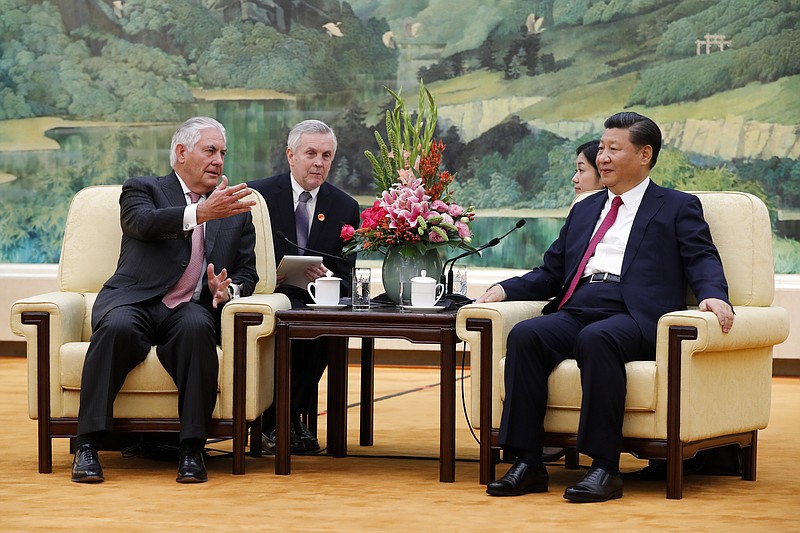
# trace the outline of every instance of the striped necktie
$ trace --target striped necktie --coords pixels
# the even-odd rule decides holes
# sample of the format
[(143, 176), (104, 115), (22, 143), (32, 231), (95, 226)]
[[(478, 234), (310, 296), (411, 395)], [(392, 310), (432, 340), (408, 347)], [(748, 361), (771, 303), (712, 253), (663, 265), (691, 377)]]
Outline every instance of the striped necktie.
[[(309, 221), (308, 202), (311, 198), (311, 194), (307, 191), (303, 191), (300, 195), (298, 204), (295, 211), (297, 244), (302, 248), (306, 247), (309, 233)], [(303, 256), (304, 251), (299, 248), (298, 253)]]
[[(191, 238), (191, 244), (192, 246), (190, 259), (182, 275), (174, 286), (170, 288), (163, 298), (163, 302), (168, 308), (172, 309), (181, 303), (189, 301), (193, 295), (199, 280), (202, 275), (204, 256), (204, 229), (203, 225), (199, 225), (194, 228)], [(193, 204), (197, 203), (200, 197), (197, 193), (189, 192)]]

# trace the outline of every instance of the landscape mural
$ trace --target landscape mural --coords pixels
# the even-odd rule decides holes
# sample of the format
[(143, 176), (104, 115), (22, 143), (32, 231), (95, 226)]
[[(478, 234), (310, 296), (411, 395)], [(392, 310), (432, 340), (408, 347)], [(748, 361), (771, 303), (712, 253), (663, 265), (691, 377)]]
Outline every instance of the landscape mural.
[(665, 148), (651, 177), (658, 183), (684, 190), (739, 190), (756, 194), (767, 202), (773, 221), (776, 272), (800, 274), (800, 0), (497, 0), (351, 0), (43, 0), (0, 0), (0, 263), (56, 263), (70, 196), (87, 185), (121, 183), (131, 175), (160, 175), (168, 172), (168, 142), (178, 122), (200, 113), (218, 118), (228, 129), (227, 175), (234, 184), (284, 171), (287, 130), (300, 120), (318, 117), (336, 129), (340, 148), (329, 179), (368, 206), (375, 194), (370, 165), (363, 150), (376, 150), (375, 131), (383, 131), (383, 115), (394, 103), (384, 87), (399, 91), (414, 105), (421, 78), (439, 105), (438, 137), (445, 141), (444, 166), (457, 175), (454, 193), (459, 204), (476, 205), (475, 245), (485, 242), (526, 218), (526, 228), (471, 261), (482, 266), (531, 268), (557, 233), (573, 195), (570, 183), (576, 145), (600, 135), (605, 117), (620, 110), (634, 110), (656, 119), (665, 134)]

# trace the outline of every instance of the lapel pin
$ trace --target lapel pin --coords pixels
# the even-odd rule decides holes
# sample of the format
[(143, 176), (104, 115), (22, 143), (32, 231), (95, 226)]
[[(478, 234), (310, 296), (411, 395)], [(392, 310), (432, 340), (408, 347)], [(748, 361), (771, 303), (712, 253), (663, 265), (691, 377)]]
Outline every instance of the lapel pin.
[(317, 219), (321, 222), (322, 222), (326, 219), (325, 214), (321, 213), (317, 215)]

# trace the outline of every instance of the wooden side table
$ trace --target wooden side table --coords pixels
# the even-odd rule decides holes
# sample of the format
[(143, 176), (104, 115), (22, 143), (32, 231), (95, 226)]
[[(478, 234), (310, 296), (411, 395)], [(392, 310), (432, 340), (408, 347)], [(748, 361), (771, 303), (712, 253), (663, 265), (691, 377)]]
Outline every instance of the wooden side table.
[(371, 409), (373, 384), (372, 361), (373, 338), (393, 338), (404, 339), (413, 343), (440, 344), (440, 482), (451, 482), (455, 481), (455, 452), (456, 354), (455, 311), (423, 312), (410, 312), (395, 308), (374, 308), (367, 311), (356, 311), (346, 308), (341, 310), (305, 309), (282, 310), (276, 313), (276, 444), (275, 473), (286, 476), (291, 473), (290, 438), (290, 411), (291, 341), (302, 339), (313, 339), (326, 336), (342, 338), (343, 354), (336, 354), (329, 365), (328, 452), (335, 457), (346, 457), (347, 441), (346, 401), (347, 397), (347, 368), (346, 337), (362, 338), (362, 349), (370, 367), (362, 378), (362, 399), (366, 399), (363, 388), (368, 387), (370, 405), (362, 407), (361, 444), (371, 445), (372, 430)]

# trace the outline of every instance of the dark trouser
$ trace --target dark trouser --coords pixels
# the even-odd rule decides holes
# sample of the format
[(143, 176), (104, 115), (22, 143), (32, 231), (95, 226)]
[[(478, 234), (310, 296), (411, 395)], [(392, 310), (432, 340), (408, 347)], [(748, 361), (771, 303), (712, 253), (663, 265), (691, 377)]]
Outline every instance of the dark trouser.
[(113, 431), (113, 403), (129, 372), (144, 360), (152, 346), (156, 344), (158, 358), (176, 384), (178, 391), (178, 408), (181, 425), (180, 439), (206, 439), (216, 399), (218, 370), (217, 339), (215, 320), (211, 312), (201, 305), (191, 302), (169, 309), (159, 300), (152, 300), (141, 304), (119, 307), (110, 311), (95, 328), (83, 367), (78, 425), (78, 435)]
[[(319, 382), (328, 364), (328, 353), (332, 348), (331, 339), (323, 338), (308, 340), (292, 340), (291, 363), (291, 394), (290, 401), (291, 421), (297, 421), (303, 413), (312, 416), (317, 416), (317, 405), (313, 405)], [(314, 302), (306, 290), (291, 286), (278, 286), (275, 291), (288, 296), (293, 309), (305, 309), (307, 304)], [(262, 416), (262, 426), (264, 434), (269, 434), (276, 426), (275, 399)]]
[(643, 339), (640, 329), (624, 307), (618, 283), (594, 283), (582, 282), (567, 305), (559, 311), (519, 323), (510, 332), (507, 343), (505, 378), (506, 393), (499, 435), (499, 445), (518, 452), (529, 452), (541, 457), (548, 391), (547, 380), (553, 369), (562, 361), (569, 358), (576, 359), (581, 372), (582, 400), (577, 445), (578, 451), (594, 458), (618, 464), (621, 451), (622, 427), (626, 389), (625, 363), (629, 361), (654, 359), (654, 340)]
[[(321, 338), (312, 340), (292, 340), (291, 369), (291, 420), (298, 420), (303, 413), (312, 416), (317, 416), (317, 405), (313, 405), (319, 382), (327, 366), (328, 360), (328, 354), (331, 349), (331, 341), (336, 339)], [(272, 404), (262, 416), (262, 423), (263, 431), (267, 434), (276, 427), (275, 407), (274, 400)]]

